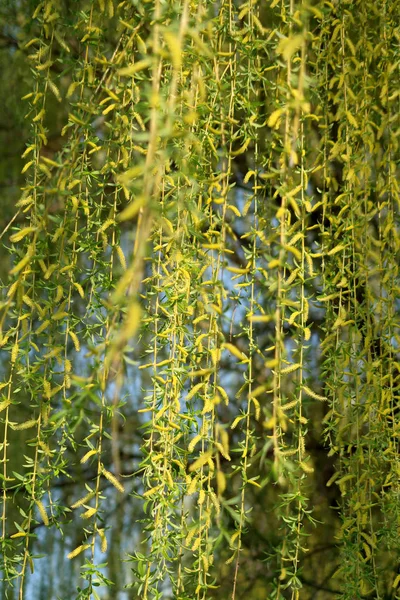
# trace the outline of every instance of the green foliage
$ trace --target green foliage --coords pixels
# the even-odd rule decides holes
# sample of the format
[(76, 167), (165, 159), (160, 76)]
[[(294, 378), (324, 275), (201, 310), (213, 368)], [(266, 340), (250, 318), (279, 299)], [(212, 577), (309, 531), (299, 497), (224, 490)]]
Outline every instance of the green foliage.
[[(2, 2), (3, 38), (0, 61), (20, 69), (22, 100), (7, 99), (6, 110), (26, 133), (9, 148), (7, 127), (1, 151), (10, 153), (3, 237), (4, 256), (0, 321), (2, 366), (0, 389), (1, 567), (4, 598), (117, 598), (124, 588), (131, 598), (193, 600), (216, 598), (322, 599), (335, 594), (347, 600), (399, 598), (399, 340), (399, 44), (400, 3), (391, 0), (315, 2), (285, 0), (236, 2), (232, 1), (43, 0), (19, 7)], [(66, 576), (62, 590), (41, 565), (56, 552)], [(37, 568), (40, 572), (41, 590), (32, 592)], [(8, 66), (4, 80), (16, 75)], [(23, 191), (11, 211), (18, 187)]]

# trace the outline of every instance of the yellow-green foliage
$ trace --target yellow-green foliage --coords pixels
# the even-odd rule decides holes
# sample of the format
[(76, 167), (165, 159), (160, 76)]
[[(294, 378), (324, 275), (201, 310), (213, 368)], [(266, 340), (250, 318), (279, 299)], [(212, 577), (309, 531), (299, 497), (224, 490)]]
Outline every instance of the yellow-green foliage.
[[(96, 584), (113, 587), (99, 565), (107, 546), (110, 494), (117, 494), (116, 509), (131, 501), (138, 511), (129, 527), (137, 532), (121, 561), (128, 560), (134, 570), (127, 583), (137, 598), (244, 598), (254, 576), (253, 598), (311, 598), (307, 551), (316, 547), (312, 526), (321, 520), (320, 495), (335, 486), (339, 519), (318, 525), (322, 538), (339, 548), (340, 561), (323, 575), (345, 599), (396, 597), (399, 516), (398, 399), (399, 383), (399, 76), (400, 6), (396, 0), (343, 0), (311, 2), (288, 0), (149, 1), (86, 0), (75, 11), (59, 0), (43, 0), (35, 8), (29, 34), (19, 43), (32, 72), (32, 90), (23, 99), (32, 134), (23, 155), (25, 184), (12, 221), (2, 240), (12, 259), (2, 298), (0, 322), (4, 380), (1, 384), (2, 572), (6, 588), (15, 587), (21, 600), (35, 559), (35, 530), (42, 525), (63, 531), (71, 518), (79, 530), (63, 557), (83, 565), (76, 598), (98, 598)], [(261, 518), (260, 535), (274, 534), (257, 564), (265, 573), (261, 593), (259, 574), (249, 572), (252, 550), (245, 535)], [(67, 501), (54, 489), (70, 476), (77, 487)], [(322, 438), (319, 450), (336, 470), (327, 477), (315, 445)], [(17, 473), (9, 464), (12, 453), (20, 455)], [(55, 150), (47, 133), (56, 128), (58, 142)], [(57, 109), (57, 125), (48, 118)]]

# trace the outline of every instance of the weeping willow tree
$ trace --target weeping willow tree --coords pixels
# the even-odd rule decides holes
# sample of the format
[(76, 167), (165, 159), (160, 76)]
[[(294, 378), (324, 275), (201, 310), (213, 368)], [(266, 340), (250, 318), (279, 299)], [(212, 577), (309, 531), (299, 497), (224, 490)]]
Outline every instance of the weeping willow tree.
[(0, 449), (0, 516), (2, 597), (15, 600), (128, 598), (192, 600), (221, 599), (321, 600), (335, 596), (344, 600), (400, 598), (399, 392), (400, 386), (399, 224), (400, 4), (397, 0), (268, 0), (215, 0), (51, 0), (9, 3), (2, 0), (1, 63), (4, 67), (4, 89), (12, 80), (25, 116), (11, 141), (7, 114), (15, 115), (15, 102), (5, 97), (1, 131), (3, 163), (13, 167), (1, 175), (5, 184), (2, 238)]

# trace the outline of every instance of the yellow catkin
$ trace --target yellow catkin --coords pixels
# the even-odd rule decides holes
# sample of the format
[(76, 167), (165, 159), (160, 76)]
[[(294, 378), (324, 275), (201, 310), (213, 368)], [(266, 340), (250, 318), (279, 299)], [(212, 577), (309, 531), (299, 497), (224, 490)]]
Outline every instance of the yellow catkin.
[(297, 363), (285, 368), (280, 371), (281, 375), (291, 373), (297, 370), (301, 367), (301, 363)]
[(217, 388), (223, 399), (226, 405), (230, 404), (229, 403), (229, 398), (227, 393), (224, 388), (220, 387), (222, 386), (217, 386)]
[(202, 439), (202, 435), (199, 434), (192, 439), (188, 446), (188, 451), (191, 452), (193, 451), (197, 443)]
[(219, 450), (220, 453), (226, 460), (230, 461), (231, 459), (228, 453), (228, 452), (221, 443), (217, 442), (214, 442), (215, 447)]
[(124, 271), (125, 271), (127, 267), (126, 262), (125, 256), (123, 252), (121, 247), (118, 244), (115, 249), (121, 266)]
[(218, 495), (220, 495), (221, 496), (224, 492), (226, 488), (226, 479), (225, 475), (222, 471), (218, 470), (216, 475)]
[(107, 230), (110, 226), (115, 224), (115, 223), (114, 219), (107, 219), (101, 227), (100, 226), (99, 233), (101, 233)]
[(314, 472), (314, 468), (309, 465), (306, 463), (302, 461), (299, 464), (302, 469), (305, 473), (310, 474)]
[(35, 227), (27, 227), (22, 229), (18, 232), (10, 236), (10, 241), (14, 243), (19, 241), (21, 240), (28, 235), (29, 235), (35, 231)]
[(84, 519), (88, 519), (95, 515), (97, 511), (98, 510), (94, 507), (93, 506), (79, 516)]
[(51, 395), (51, 386), (49, 381), (45, 380), (44, 379), (43, 384), (44, 394), (45, 398), (50, 399)]
[(95, 496), (95, 492), (93, 491), (92, 491), (87, 494), (87, 495), (80, 499), (75, 502), (71, 507), (73, 509), (77, 508), (87, 503), (91, 499)]
[(102, 553), (106, 553), (107, 549), (107, 539), (105, 534), (104, 529), (98, 529), (99, 536), (101, 541), (101, 545), (100, 548)]
[(37, 419), (33, 419), (21, 423), (19, 424), (13, 425), (13, 429), (18, 431), (23, 430), (29, 429), (33, 427), (37, 424)]
[(160, 490), (162, 486), (158, 485), (149, 489), (145, 492), (144, 491), (143, 497), (148, 498), (146, 497), (150, 497), (154, 495)]
[(237, 347), (230, 343), (224, 343), (222, 347), (227, 350), (233, 355), (240, 360), (247, 360), (247, 358), (245, 354), (240, 351)]
[(239, 423), (240, 422), (242, 421), (244, 417), (243, 416), (239, 416), (235, 418), (231, 425), (231, 429), (235, 429)]
[(399, 588), (400, 580), (400, 573), (395, 579), (392, 585), (393, 588), (396, 589), (397, 589), (398, 586)]
[(313, 267), (313, 263), (312, 258), (309, 253), (305, 252), (304, 254), (307, 262), (308, 268), (309, 273), (310, 277), (314, 277), (315, 275)]
[(79, 352), (80, 350), (80, 343), (77, 335), (72, 331), (70, 329), (68, 333), (72, 340), (76, 351)]
[(339, 478), (340, 474), (339, 472), (336, 472), (328, 481), (326, 485), (328, 487), (329, 487)]
[(123, 486), (114, 475), (103, 467), (102, 472), (105, 477), (116, 489), (122, 493), (125, 491)]
[(50, 320), (45, 320), (38, 328), (36, 331), (37, 336), (38, 335), (44, 331), (50, 324)]
[(300, 268), (295, 268), (297, 269), (294, 269), (288, 278), (285, 282), (286, 286), (287, 286), (291, 285), (296, 278), (300, 271)]
[(194, 395), (198, 392), (204, 387), (204, 383), (200, 382), (202, 383), (197, 384), (191, 389), (187, 395), (186, 400), (188, 401), (192, 399)]
[(133, 113), (133, 114), (139, 125), (142, 131), (146, 131), (146, 128), (141, 116), (136, 112)]
[(327, 401), (327, 398), (324, 396), (319, 395), (312, 390), (308, 387), (307, 386), (303, 386), (303, 391), (309, 396), (317, 400), (322, 401)]
[(21, 174), (24, 174), (34, 162), (32, 159), (31, 161), (30, 161), (24, 165), (23, 170), (22, 168)]
[(291, 449), (280, 451), (280, 455), (288, 457), (291, 456), (295, 455), (298, 451), (298, 449), (296, 448), (292, 449)]
[(48, 445), (47, 445), (41, 440), (39, 443), (39, 444), (46, 456), (51, 456), (51, 451)]
[(295, 244), (301, 239), (305, 236), (303, 234), (302, 232), (298, 232), (288, 243), (288, 244), (286, 245), (291, 246)]
[(201, 543), (201, 537), (197, 537), (191, 549), (193, 553), (194, 552), (199, 548), (199, 547)]
[(198, 477), (194, 477), (194, 478), (190, 480), (190, 482), (189, 487), (188, 487), (186, 492), (189, 496), (195, 493), (197, 487)]
[(87, 549), (91, 547), (90, 546), (89, 544), (83, 544), (85, 545), (80, 545), (67, 555), (68, 560), (69, 559), (73, 559), (74, 558), (83, 552)]
[(18, 343), (15, 343), (12, 349), (11, 356), (11, 364), (14, 364), (16, 361), (18, 354), (18, 352), (19, 348)]
[(192, 540), (198, 531), (196, 527), (193, 527), (189, 532), (187, 536), (186, 537), (185, 542), (187, 546), (190, 546)]
[(20, 284), (20, 283), (19, 279), (12, 284), (8, 290), (7, 295), (7, 297), (12, 298)]
[(42, 518), (44, 525), (47, 526), (49, 525), (49, 519), (45, 508), (43, 504), (40, 500), (37, 500), (35, 501), (39, 511), (40, 515)]
[[(205, 399), (204, 407), (203, 407), (202, 411), (202, 415), (204, 415), (210, 412), (212, 412), (215, 403), (213, 398), (210, 398), (208, 395)], [(218, 398), (217, 395), (216, 398)]]
[(74, 286), (77, 290), (82, 299), (84, 298), (84, 291), (82, 287), (78, 282), (74, 282), (73, 284)]
[(93, 449), (91, 449), (82, 457), (80, 461), (82, 465), (83, 464), (86, 463), (89, 458), (94, 455), (97, 454), (97, 450)]
[(207, 572), (208, 572), (209, 568), (209, 563), (208, 558), (204, 555), (202, 555), (202, 559), (204, 571)]
[(203, 453), (205, 454), (200, 455), (200, 457), (189, 467), (189, 471), (195, 471), (199, 469), (207, 463), (211, 457), (211, 454), (208, 452)]
[(64, 318), (68, 316), (68, 313), (65, 311), (59, 311), (55, 313), (54, 313), (52, 317), (55, 321), (63, 320)]
[(0, 403), (0, 412), (1, 412), (7, 408), (11, 403), (11, 401), (7, 399), (1, 402)]
[(210, 489), (209, 493), (212, 502), (216, 511), (217, 515), (219, 515), (220, 511), (220, 503), (214, 491)]
[(248, 171), (243, 180), (243, 183), (246, 184), (248, 183), (250, 179), (253, 175), (256, 176), (256, 172), (253, 170), (249, 170), (251, 171)]
[(288, 410), (294, 407), (298, 404), (299, 400), (297, 399), (290, 402), (280, 406), (280, 408), (283, 412), (284, 411)]

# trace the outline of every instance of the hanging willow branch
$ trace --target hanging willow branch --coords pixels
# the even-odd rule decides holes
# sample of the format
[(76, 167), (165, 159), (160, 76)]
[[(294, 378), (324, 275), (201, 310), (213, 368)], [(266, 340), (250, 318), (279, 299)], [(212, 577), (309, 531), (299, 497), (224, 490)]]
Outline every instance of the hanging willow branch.
[[(3, 252), (10, 264), (2, 285), (1, 316), (1, 570), (4, 598), (32, 598), (39, 577), (48, 597), (100, 598), (100, 585), (114, 597), (197, 599), (245, 597), (306, 600), (332, 592), (348, 599), (399, 597), (399, 460), (398, 456), (399, 322), (399, 10), (399, 2), (308, 2), (289, 0), (235, 2), (82, 0), (74, 3), (44, 0), (20, 21), (19, 48), (31, 90), (22, 97), (31, 133), (22, 152), (21, 197), (2, 234)], [(53, 560), (51, 546), (57, 544), (58, 569), (69, 573), (49, 578), (38, 556)], [(316, 570), (312, 557), (328, 550), (330, 559)]]

